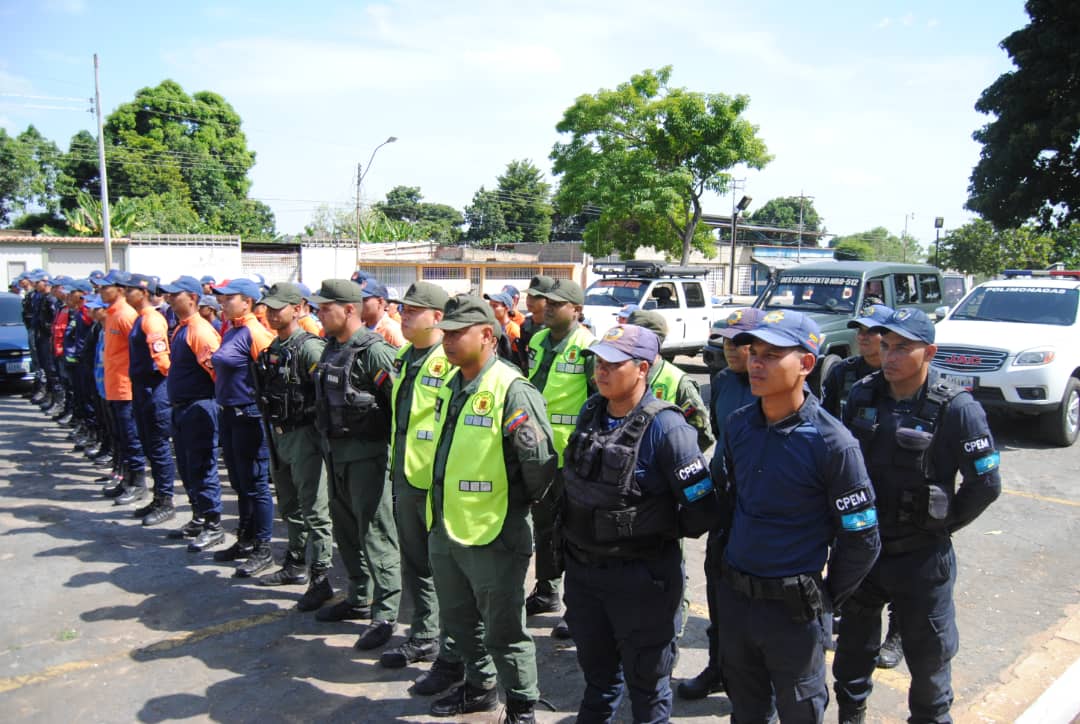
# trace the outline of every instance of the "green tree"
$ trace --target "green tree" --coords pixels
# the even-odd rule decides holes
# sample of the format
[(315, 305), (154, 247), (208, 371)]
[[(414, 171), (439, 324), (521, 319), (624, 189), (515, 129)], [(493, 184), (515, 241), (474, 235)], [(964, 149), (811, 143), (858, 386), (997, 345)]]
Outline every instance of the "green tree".
[(545, 243), (549, 241), (551, 231), (553, 210), (550, 199), (551, 186), (543, 180), (543, 173), (528, 160), (514, 160), (509, 163), (504, 173), (497, 178), (497, 196), (507, 228), (524, 242)]
[(996, 230), (986, 219), (976, 219), (944, 235), (940, 241), (941, 257), (940, 267), (953, 269), (966, 273), (988, 277), (996, 275), (1006, 268), (1043, 269), (1049, 266), (1057, 253), (1056, 240), (1052, 235), (1042, 232), (1034, 224), (1015, 229)]
[(386, 196), (386, 201), (375, 204), (375, 209), (391, 220), (408, 222), (412, 227), (413, 238), (434, 240), (439, 243), (453, 243), (460, 235), (460, 227), (465, 221), (460, 211), (448, 205), (424, 202), (420, 187), (398, 186), (389, 191)]
[(1031, 22), (1001, 42), (1016, 68), (1003, 74), (983, 92), (974, 108), (995, 118), (972, 135), (984, 148), (970, 178), (968, 206), (999, 228), (1015, 228), (1033, 218), (1045, 229), (1080, 219), (1080, 107), (1080, 47), (1075, 41), (1080, 35), (1080, 5), (1070, 0), (1028, 0), (1025, 6)]
[[(747, 217), (748, 223), (790, 229), (792, 232), (761, 232), (769, 242), (777, 244), (797, 244), (799, 237), (800, 211), (802, 220), (802, 227), (804, 232), (815, 232), (824, 231), (823, 220), (814, 206), (812, 199), (790, 196), (771, 199)], [(817, 237), (803, 236), (803, 246), (817, 246)]]
[(465, 208), (465, 220), (468, 225), (464, 238), (470, 244), (485, 246), (501, 243), (515, 243), (521, 240), (520, 229), (512, 229), (508, 228), (497, 191), (488, 191), (482, 185), (474, 196), (471, 204)]
[(40, 211), (54, 215), (59, 209), (57, 187), (61, 174), (62, 156), (55, 143), (43, 137), (37, 129), (32, 125), (13, 138), (0, 128), (0, 223), (7, 223), (14, 213)]
[[(589, 222), (584, 237), (592, 254), (605, 254), (615, 248), (610, 235), (599, 229), (636, 228), (656, 232), (666, 227), (663, 235), (641, 241), (680, 256), (685, 265), (692, 247), (712, 248), (712, 235), (700, 225), (704, 192), (725, 193), (731, 178), (728, 170), (740, 163), (759, 170), (772, 160), (763, 141), (757, 135), (757, 128), (741, 116), (750, 102), (746, 95), (705, 94), (669, 87), (671, 66), (645, 71), (613, 90), (603, 89), (592, 95), (581, 95), (565, 113), (556, 130), (571, 137), (566, 143), (556, 143), (551, 154), (554, 172), (561, 177), (556, 205), (565, 215), (596, 207), (601, 217)], [(632, 241), (625, 235), (621, 251), (625, 254)]]
[(420, 208), (423, 197), (419, 187), (397, 186), (386, 193), (386, 201), (377, 203), (375, 207), (389, 219), (415, 222), (420, 219)]
[(884, 227), (876, 227), (868, 231), (836, 237), (828, 245), (841, 253), (834, 253), (835, 258), (853, 258), (845, 255), (856, 255), (861, 260), (916, 263), (925, 260), (925, 253), (915, 238), (905, 234), (898, 236), (892, 234)]

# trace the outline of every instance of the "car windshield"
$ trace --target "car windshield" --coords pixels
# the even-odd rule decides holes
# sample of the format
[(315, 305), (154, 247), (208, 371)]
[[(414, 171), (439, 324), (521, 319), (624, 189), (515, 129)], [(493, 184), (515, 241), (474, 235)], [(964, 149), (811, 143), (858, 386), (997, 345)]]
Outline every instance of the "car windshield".
[(622, 307), (627, 304), (639, 304), (649, 283), (641, 280), (613, 279), (604, 279), (594, 283), (586, 290), (585, 305)]
[(768, 309), (793, 309), (802, 311), (844, 314), (854, 311), (861, 282), (860, 278), (822, 275), (782, 275), (763, 300), (763, 308)]
[(1024, 286), (991, 287), (976, 288), (958, 307), (949, 319), (1000, 322), (1010, 322), (1069, 326), (1076, 322), (1079, 290), (1052, 287)]
[(14, 295), (5, 295), (0, 298), (0, 325), (5, 326), (9, 326), (16, 325), (21, 326), (23, 322), (21, 314), (21, 302), (20, 298)]

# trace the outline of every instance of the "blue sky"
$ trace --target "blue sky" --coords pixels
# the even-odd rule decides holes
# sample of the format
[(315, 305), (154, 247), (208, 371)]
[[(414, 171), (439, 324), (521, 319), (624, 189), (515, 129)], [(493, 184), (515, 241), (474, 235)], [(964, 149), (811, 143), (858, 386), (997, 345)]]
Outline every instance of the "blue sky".
[[(223, 95), (239, 112), (256, 159), (251, 194), (274, 208), (279, 232), (299, 232), (320, 204), (349, 207), (354, 203), (356, 165), (391, 134), (400, 140), (380, 150), (364, 182), (364, 203), (376, 202), (394, 185), (420, 186), (426, 200), (464, 207), (481, 184), (490, 188), (510, 160), (527, 158), (548, 172), (556, 124), (576, 96), (617, 85), (643, 69), (674, 65), (672, 84), (703, 92), (746, 93), (752, 98), (747, 114), (776, 158), (763, 171), (736, 171), (757, 206), (774, 196), (808, 194), (833, 233), (855, 233), (881, 224), (898, 233), (905, 227), (923, 241), (933, 240), (933, 216), (944, 216), (947, 229), (971, 217), (963, 210), (969, 174), (980, 153), (970, 133), (987, 121), (972, 108), (981, 91), (1011, 65), (999, 41), (1028, 22), (1021, 0), (887, 1), (813, 3), (773, 0), (755, 2), (618, 0), (517, 3), (472, 1), (187, 3), (161, 4), (83, 0), (0, 1), (0, 126), (17, 133), (32, 123), (64, 149), (77, 129), (95, 127), (83, 101), (93, 94), (92, 54), (101, 56), (103, 107), (109, 112), (140, 89), (171, 77), (189, 93), (207, 89)], [(707, 200), (706, 211), (722, 214), (732, 208), (730, 196)]]

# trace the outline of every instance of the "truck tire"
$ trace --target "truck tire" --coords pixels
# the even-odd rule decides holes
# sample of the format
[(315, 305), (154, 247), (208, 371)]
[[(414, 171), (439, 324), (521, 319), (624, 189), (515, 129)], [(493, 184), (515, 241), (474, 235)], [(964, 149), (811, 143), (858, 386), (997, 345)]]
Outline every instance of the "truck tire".
[(1042, 415), (1040, 421), (1043, 436), (1048, 442), (1061, 447), (1071, 446), (1077, 439), (1080, 428), (1080, 382), (1077, 378), (1071, 377), (1065, 389), (1060, 408), (1055, 411)]
[(807, 381), (813, 394), (820, 400), (823, 398), (822, 387), (822, 383), (827, 379), (830, 372), (835, 365), (839, 364), (843, 361), (841, 357), (835, 354), (830, 353), (821, 357), (813, 372), (809, 376)]

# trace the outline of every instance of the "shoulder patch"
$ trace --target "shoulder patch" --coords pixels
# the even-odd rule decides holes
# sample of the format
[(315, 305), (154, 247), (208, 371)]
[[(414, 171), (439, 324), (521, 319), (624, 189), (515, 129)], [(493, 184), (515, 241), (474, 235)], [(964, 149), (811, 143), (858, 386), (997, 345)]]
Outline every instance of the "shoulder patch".
[(1000, 453), (995, 451), (990, 454), (978, 459), (974, 460), (974, 467), (977, 473), (981, 475), (988, 473), (998, 468), (1000, 464)]
[(838, 496), (834, 500), (834, 506), (837, 511), (841, 513), (866, 508), (873, 505), (873, 499), (869, 487), (859, 487), (845, 492)]
[(969, 457), (978, 457), (994, 451), (994, 447), (989, 435), (981, 435), (967, 439), (962, 442), (962, 449), (965, 455)]
[(152, 351), (156, 353), (159, 352), (164, 352), (167, 348), (167, 343), (163, 340), (157, 340), (152, 343)]

